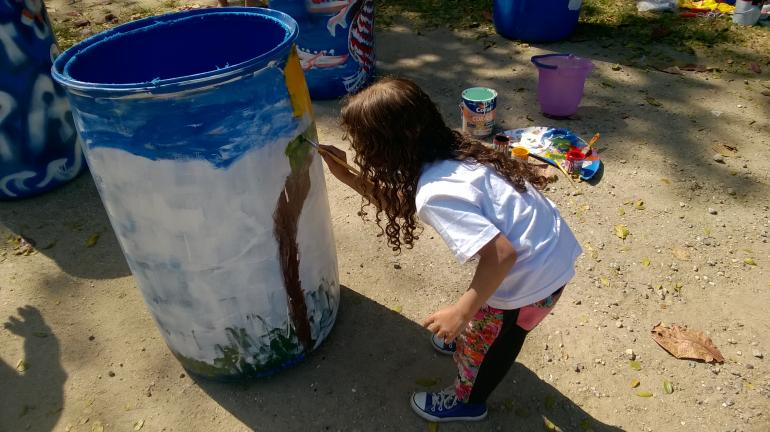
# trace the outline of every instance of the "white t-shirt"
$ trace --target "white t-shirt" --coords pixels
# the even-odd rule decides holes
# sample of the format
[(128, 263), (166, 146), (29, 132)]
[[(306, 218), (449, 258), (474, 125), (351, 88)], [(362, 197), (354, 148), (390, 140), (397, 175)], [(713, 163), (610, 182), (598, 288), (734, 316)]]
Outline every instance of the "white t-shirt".
[(426, 166), (419, 180), (416, 201), (417, 213), (421, 220), (435, 229), (461, 263), (466, 262), (499, 233), (503, 233), (511, 243), (517, 254), (516, 262), (500, 286), (487, 302), (492, 307), (507, 310), (517, 309), (544, 299), (571, 280), (575, 273), (574, 262), (583, 250), (553, 203), (527, 182), (527, 192), (521, 194), (492, 168), (472, 162), (444, 160)]

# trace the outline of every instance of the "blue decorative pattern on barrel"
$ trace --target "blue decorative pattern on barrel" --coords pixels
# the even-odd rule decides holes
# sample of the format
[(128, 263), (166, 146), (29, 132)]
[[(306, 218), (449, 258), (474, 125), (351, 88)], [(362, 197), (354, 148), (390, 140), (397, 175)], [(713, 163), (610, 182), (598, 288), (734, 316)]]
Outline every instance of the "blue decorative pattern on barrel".
[(356, 92), (368, 84), (372, 79), (375, 69), (374, 34), (374, 0), (270, 0), (269, 4), (272, 9), (283, 11), (297, 20), (300, 30), (297, 45), (302, 66), (306, 76), (312, 99), (330, 99)]
[[(333, 327), (339, 303), (339, 280), (321, 159), (304, 138), (317, 138), (308, 92), (294, 45), (297, 32), (296, 21), (281, 12), (256, 8), (219, 8), (178, 13), (132, 22), (97, 35), (66, 51), (54, 64), (54, 76), (68, 91), (86, 156), (112, 224), (131, 269), (166, 342), (185, 368), (196, 374), (219, 380), (268, 375), (302, 359), (323, 341)], [(222, 45), (216, 41), (237, 39), (251, 43)]]
[(83, 165), (78, 139), (64, 91), (52, 81), (50, 71), (53, 58), (58, 52), (43, 2), (39, 0), (0, 0), (0, 199), (12, 199), (25, 197), (44, 192), (72, 179), (80, 172)]

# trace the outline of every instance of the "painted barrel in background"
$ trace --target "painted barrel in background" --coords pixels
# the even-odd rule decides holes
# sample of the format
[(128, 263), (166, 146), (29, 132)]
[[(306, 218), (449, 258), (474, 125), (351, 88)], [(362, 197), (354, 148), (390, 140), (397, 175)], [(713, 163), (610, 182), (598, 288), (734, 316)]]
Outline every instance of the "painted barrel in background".
[(22, 198), (47, 191), (74, 178), (83, 169), (82, 156), (69, 105), (63, 90), (53, 82), (50, 71), (53, 57), (59, 53), (42, 0), (9, 0), (0, 2), (0, 199)]
[(533, 42), (549, 42), (562, 40), (568, 38), (575, 30), (578, 24), (582, 0), (493, 0), (493, 22), (498, 33), (505, 38)]
[(300, 28), (300, 32), (297, 42), (298, 51), (312, 99), (330, 99), (356, 92), (371, 82), (375, 69), (374, 34), (374, 0), (269, 0), (270, 9), (280, 10), (295, 18)]
[[(225, 379), (267, 375), (296, 362), (318, 346), (331, 331), (339, 305), (339, 279), (327, 197), (320, 157), (302, 137), (315, 138), (315, 126), (308, 92), (293, 43), (298, 32), (295, 20), (280, 12), (256, 8), (221, 8), (189, 11), (135, 21), (94, 36), (62, 54), (54, 63), (54, 76), (68, 92), (88, 163), (126, 258), (152, 314), (170, 349), (190, 372), (210, 378)], [(242, 40), (250, 43), (220, 44), (221, 40)]]

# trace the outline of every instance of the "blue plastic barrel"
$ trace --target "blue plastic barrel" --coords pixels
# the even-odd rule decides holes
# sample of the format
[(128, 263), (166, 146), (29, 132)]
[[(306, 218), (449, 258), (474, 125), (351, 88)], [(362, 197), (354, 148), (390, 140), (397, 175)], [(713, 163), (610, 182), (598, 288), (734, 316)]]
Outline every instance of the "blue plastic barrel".
[(50, 71), (53, 57), (58, 54), (52, 30), (42, 1), (0, 1), (0, 199), (12, 199), (25, 197), (44, 192), (74, 178), (83, 166), (81, 153), (69, 106), (63, 90), (52, 81)]
[[(281, 12), (256, 8), (218, 8), (175, 13), (128, 23), (94, 36), (66, 51), (54, 62), (54, 78), (67, 89), (87, 160), (104, 204), (127, 261), (150, 310), (170, 349), (190, 372), (210, 378), (231, 379), (269, 375), (300, 360), (317, 347), (332, 330), (339, 304), (339, 283), (328, 201), (320, 158), (307, 140), (317, 137), (309, 96), (294, 44), (298, 29), (295, 20)], [(222, 40), (244, 42), (223, 44)]]
[(271, 9), (280, 10), (292, 16), (298, 22), (300, 33), (297, 42), (298, 51), (312, 99), (330, 99), (356, 92), (371, 82), (375, 69), (374, 34), (374, 0), (270, 0), (269, 5)]
[(548, 42), (561, 40), (570, 36), (574, 31), (578, 22), (582, 0), (494, 0), (493, 7), (493, 19), (497, 32), (505, 38), (534, 42)]

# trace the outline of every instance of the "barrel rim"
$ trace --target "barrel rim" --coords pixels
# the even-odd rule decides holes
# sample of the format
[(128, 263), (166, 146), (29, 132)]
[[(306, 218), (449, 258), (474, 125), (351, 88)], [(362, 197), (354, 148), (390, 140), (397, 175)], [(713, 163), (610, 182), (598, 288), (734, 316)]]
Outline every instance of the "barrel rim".
[[(51, 71), (53, 79), (70, 91), (121, 93), (125, 94), (138, 93), (157, 93), (174, 92), (206, 86), (238, 78), (249, 71), (262, 69), (280, 52), (288, 50), (294, 43), (298, 35), (298, 25), (292, 17), (280, 11), (254, 7), (228, 7), (222, 8), (199, 9), (165, 14), (141, 19), (120, 25), (92, 36), (72, 46), (58, 56), (53, 63)], [(239, 63), (219, 69), (193, 74), (147, 82), (127, 83), (96, 83), (77, 80), (68, 75), (67, 68), (73, 58), (88, 48), (118, 35), (142, 29), (159, 23), (191, 18), (200, 15), (216, 15), (214, 14), (229, 15), (260, 15), (273, 19), (285, 28), (288, 34), (282, 42), (263, 54)]]

